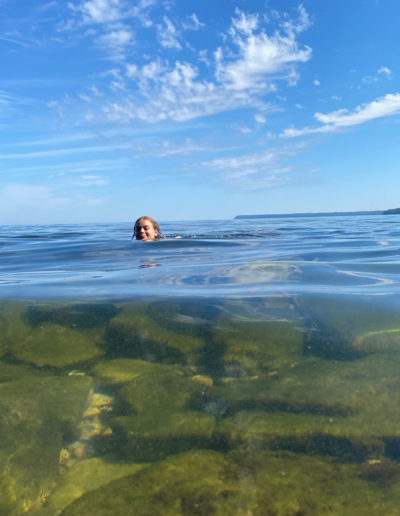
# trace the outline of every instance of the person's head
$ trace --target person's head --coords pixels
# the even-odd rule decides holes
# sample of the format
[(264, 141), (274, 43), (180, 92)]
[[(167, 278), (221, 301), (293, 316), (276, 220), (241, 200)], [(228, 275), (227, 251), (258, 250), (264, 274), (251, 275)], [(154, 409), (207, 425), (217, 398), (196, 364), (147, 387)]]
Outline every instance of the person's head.
[(157, 222), (152, 218), (148, 216), (142, 216), (136, 220), (133, 231), (133, 235), (136, 239), (144, 241), (153, 241), (163, 237), (161, 231)]

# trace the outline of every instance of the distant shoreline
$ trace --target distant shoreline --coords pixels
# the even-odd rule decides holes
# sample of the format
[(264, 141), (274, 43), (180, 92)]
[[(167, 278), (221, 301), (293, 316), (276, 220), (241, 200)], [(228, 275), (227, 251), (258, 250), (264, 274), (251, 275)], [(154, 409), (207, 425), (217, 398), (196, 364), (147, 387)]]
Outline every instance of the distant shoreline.
[[(249, 219), (268, 218), (291, 217), (317, 217), (340, 216), (345, 216), (368, 215), (378, 215), (385, 214), (385, 210), (380, 210), (378, 211), (364, 211), (342, 212), (327, 212), (305, 213), (295, 213), (273, 214), (245, 215), (238, 215), (233, 218), (235, 219)], [(394, 210), (386, 210), (389, 211), (394, 212)]]

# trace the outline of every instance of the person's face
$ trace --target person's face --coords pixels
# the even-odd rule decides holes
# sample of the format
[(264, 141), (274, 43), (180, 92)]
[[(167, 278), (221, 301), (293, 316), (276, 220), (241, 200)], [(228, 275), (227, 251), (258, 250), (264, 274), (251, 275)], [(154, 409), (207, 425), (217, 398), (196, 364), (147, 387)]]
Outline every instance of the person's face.
[(151, 222), (145, 219), (140, 219), (136, 227), (135, 232), (135, 238), (139, 240), (145, 241), (149, 241), (156, 240), (158, 233)]

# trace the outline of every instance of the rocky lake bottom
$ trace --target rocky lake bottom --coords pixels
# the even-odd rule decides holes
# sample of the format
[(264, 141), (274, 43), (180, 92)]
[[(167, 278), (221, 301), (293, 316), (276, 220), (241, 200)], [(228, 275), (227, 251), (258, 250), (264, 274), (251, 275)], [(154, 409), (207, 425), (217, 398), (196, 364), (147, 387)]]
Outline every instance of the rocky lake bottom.
[(0, 310), (0, 515), (122, 515), (149, 516), (230, 515), (249, 516), (352, 515), (357, 514), (400, 515), (400, 326), (397, 310), (353, 299), (275, 295), (244, 300), (236, 299), (153, 298), (116, 302), (2, 301)]

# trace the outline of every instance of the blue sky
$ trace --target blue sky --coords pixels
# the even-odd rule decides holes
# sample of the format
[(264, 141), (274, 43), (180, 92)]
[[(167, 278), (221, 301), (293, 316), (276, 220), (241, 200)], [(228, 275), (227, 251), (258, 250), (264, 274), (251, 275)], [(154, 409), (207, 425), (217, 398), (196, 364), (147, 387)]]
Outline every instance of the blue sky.
[(129, 221), (144, 213), (161, 220), (232, 218), (235, 214), (389, 209), (400, 206), (399, 142), (400, 136), (400, 73), (398, 51), (400, 47), (400, 3), (396, 0), (305, 0), (301, 3), (289, 0), (70, 0), (0, 0), (0, 223), (48, 223)]

